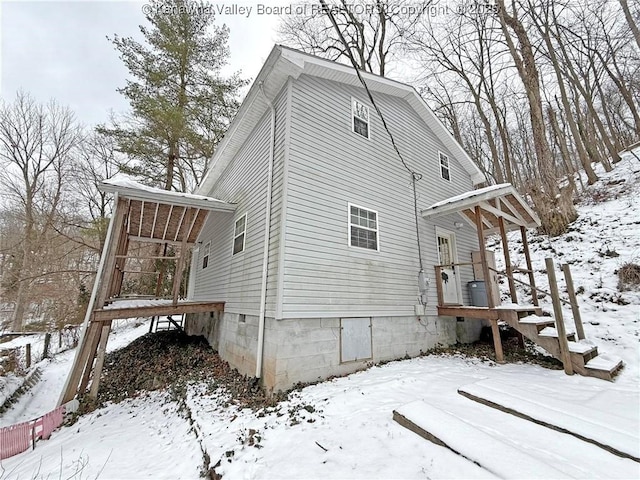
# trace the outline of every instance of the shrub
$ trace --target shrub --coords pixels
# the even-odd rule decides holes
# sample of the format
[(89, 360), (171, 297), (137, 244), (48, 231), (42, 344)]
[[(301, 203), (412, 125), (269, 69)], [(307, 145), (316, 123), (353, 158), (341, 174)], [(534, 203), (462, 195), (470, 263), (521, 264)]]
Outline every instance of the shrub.
[(627, 262), (618, 269), (617, 273), (619, 282), (618, 285), (618, 289), (622, 291), (640, 285), (640, 265), (631, 262)]

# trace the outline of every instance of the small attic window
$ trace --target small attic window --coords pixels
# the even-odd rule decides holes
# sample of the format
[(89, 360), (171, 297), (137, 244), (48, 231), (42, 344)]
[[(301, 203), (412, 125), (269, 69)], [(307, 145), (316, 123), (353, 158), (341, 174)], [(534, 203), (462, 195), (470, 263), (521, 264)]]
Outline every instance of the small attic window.
[(357, 100), (352, 98), (352, 131), (368, 139), (370, 138), (369, 133), (369, 107), (368, 107)]
[(439, 157), (440, 169), (441, 177), (446, 180), (449, 181), (451, 180), (450, 175), (449, 157), (445, 154), (441, 152), (439, 152)]

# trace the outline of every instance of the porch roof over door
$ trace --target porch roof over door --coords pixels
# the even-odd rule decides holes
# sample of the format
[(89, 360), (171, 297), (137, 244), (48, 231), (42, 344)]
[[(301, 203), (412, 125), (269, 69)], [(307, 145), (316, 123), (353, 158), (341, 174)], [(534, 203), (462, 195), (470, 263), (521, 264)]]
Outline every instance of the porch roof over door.
[(128, 200), (128, 213), (125, 218), (125, 224), (126, 233), (131, 239), (151, 242), (195, 244), (210, 211), (231, 213), (235, 211), (236, 205), (221, 200), (200, 195), (168, 191), (143, 185), (127, 178), (117, 177), (103, 181), (99, 187), (101, 191), (108, 193), (117, 193), (119, 198)]
[(436, 203), (421, 211), (422, 218), (431, 218), (458, 213), (468, 222), (475, 227), (476, 223), (475, 208), (479, 206), (482, 210), (483, 231), (485, 235), (499, 232), (501, 217), (506, 231), (518, 229), (522, 227), (529, 228), (540, 226), (540, 220), (536, 214), (510, 183), (494, 185), (464, 193)]

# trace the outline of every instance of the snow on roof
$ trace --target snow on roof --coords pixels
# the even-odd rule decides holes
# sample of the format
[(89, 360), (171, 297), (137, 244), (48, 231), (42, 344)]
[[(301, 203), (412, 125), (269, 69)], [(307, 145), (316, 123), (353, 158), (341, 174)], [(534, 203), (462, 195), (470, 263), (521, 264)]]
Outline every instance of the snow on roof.
[(427, 210), (434, 209), (441, 206), (462, 201), (466, 199), (471, 199), (482, 196), (488, 193), (495, 193), (495, 196), (500, 196), (499, 191), (504, 190), (503, 194), (510, 193), (510, 190), (514, 190), (511, 184), (507, 183), (492, 185), (479, 189), (469, 191), (433, 204)]
[(164, 203), (182, 206), (191, 206), (212, 210), (235, 211), (235, 205), (221, 200), (206, 196), (180, 192), (170, 191), (144, 185), (134, 180), (127, 175), (120, 173), (113, 177), (102, 182), (99, 187), (101, 191), (109, 193), (118, 193), (121, 197), (145, 201)]

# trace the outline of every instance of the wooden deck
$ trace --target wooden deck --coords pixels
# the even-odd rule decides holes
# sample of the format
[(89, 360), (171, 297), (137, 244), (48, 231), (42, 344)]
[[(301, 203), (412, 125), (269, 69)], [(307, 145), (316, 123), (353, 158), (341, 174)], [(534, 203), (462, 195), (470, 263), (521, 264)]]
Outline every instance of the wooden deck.
[(523, 312), (527, 312), (531, 314), (541, 314), (540, 308), (535, 306), (524, 306), (512, 305), (498, 306), (493, 308), (474, 306), (449, 305), (438, 306), (438, 315), (443, 316), (462, 317), (472, 319), (503, 320), (505, 313), (510, 311)]
[(107, 308), (93, 311), (92, 322), (104, 322), (116, 319), (120, 319), (138, 317), (148, 317), (174, 315), (191, 313), (220, 312), (224, 310), (224, 302), (180, 302), (175, 305), (171, 303), (155, 305), (116, 307)]

